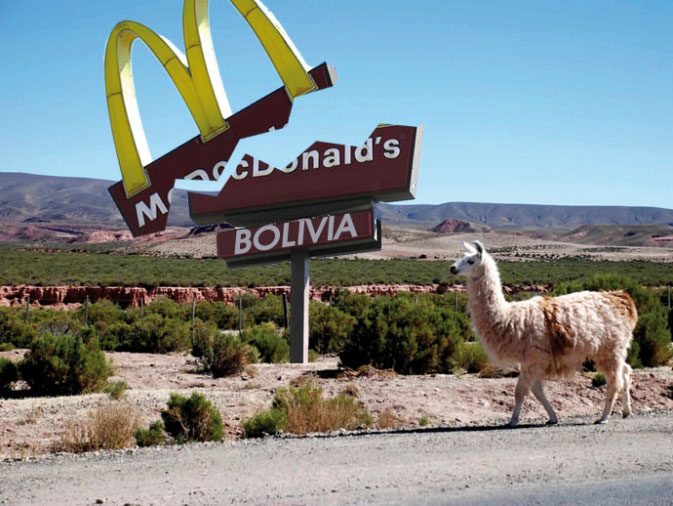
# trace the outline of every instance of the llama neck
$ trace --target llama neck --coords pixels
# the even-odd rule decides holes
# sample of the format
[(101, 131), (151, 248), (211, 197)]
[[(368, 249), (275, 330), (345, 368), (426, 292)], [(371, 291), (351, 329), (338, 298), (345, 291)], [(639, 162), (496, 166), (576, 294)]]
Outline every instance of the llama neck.
[(488, 329), (492, 329), (501, 324), (505, 324), (509, 317), (509, 305), (504, 297), (499, 273), (495, 262), (490, 255), (485, 254), (478, 271), (468, 279), (467, 288), (469, 299), (468, 307), (477, 331), (483, 339), (487, 339), (489, 334)]

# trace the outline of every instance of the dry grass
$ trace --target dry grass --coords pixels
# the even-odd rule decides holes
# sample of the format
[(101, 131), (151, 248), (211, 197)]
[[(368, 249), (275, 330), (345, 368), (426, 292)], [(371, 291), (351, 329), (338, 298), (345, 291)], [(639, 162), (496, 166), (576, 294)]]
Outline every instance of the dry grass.
[(30, 411), (26, 414), (25, 418), (19, 421), (19, 425), (26, 425), (35, 424), (44, 414), (44, 410), (41, 406), (37, 405), (33, 405)]
[(67, 452), (78, 453), (102, 449), (115, 449), (126, 448), (135, 446), (134, 432), (138, 424), (137, 416), (132, 406), (125, 402), (109, 402), (89, 414), (88, 418), (70, 424), (60, 440), (55, 445), (54, 450)]
[(376, 426), (380, 429), (393, 429), (401, 427), (404, 423), (395, 413), (391, 407), (387, 407), (380, 413), (377, 422)]
[(347, 395), (354, 398), (360, 398), (362, 394), (362, 390), (357, 383), (349, 383), (341, 389), (340, 393)]
[(349, 395), (341, 394), (331, 398), (325, 399), (321, 388), (310, 385), (306, 385), (301, 387), (282, 390), (276, 393), (276, 402), (286, 415), (287, 423), (284, 431), (296, 434), (304, 434), (318, 432), (327, 432), (340, 429), (352, 430), (370, 426), (373, 418), (361, 402)]

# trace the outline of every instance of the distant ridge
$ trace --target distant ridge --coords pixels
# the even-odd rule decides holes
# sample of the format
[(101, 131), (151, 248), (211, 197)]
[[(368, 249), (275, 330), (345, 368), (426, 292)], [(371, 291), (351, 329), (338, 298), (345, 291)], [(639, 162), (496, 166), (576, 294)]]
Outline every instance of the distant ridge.
[(454, 202), (436, 205), (401, 205), (379, 204), (378, 208), (382, 219), (386, 222), (403, 226), (415, 225), (430, 228), (444, 221), (450, 219), (485, 225), (497, 230), (532, 230), (536, 229), (561, 230), (571, 230), (584, 225), (649, 225), (673, 223), (673, 210), (653, 207), (601, 206), (562, 206), (552, 205), (506, 204)]
[[(485, 225), (497, 230), (527, 230), (540, 229), (569, 231), (584, 225), (653, 225), (673, 223), (673, 210), (653, 207), (600, 206), (570, 206), (452, 202), (438, 205), (418, 205), (378, 204), (379, 215), (385, 223), (429, 229), (447, 220), (458, 220), (477, 225)], [(110, 228), (126, 228), (123, 221), (106, 189), (114, 182), (99, 179), (46, 176), (23, 173), (2, 173), (0, 179), (0, 224), (17, 223), (39, 225), (47, 223), (89, 224)], [(175, 190), (169, 225), (194, 227), (188, 212), (186, 192)]]

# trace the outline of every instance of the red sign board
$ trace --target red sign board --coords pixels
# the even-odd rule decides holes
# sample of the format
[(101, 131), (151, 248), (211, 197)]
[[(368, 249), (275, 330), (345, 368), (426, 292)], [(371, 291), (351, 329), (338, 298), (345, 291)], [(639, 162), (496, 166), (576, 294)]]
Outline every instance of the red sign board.
[(285, 167), (277, 168), (248, 155), (244, 156), (218, 195), (190, 193), (189, 198), (191, 218), (197, 223), (204, 224), (225, 221), (235, 225), (261, 224), (276, 220), (287, 220), (330, 212), (347, 210), (369, 204), (373, 201), (392, 201), (413, 199), (415, 196), (421, 137), (421, 127), (383, 125), (376, 128), (363, 145), (357, 147), (321, 142), (316, 142)]
[(323, 256), (380, 249), (380, 234), (371, 208), (365, 210), (327, 215), (279, 223), (272, 223), (257, 227), (230, 229), (219, 232), (217, 236), (217, 256), (226, 259), (229, 264), (241, 265), (255, 263), (267, 263), (287, 259), (293, 250), (307, 251), (313, 256)]
[[(217, 180), (238, 143), (241, 139), (284, 127), (288, 121), (293, 103), (284, 86), (226, 119), (229, 126), (227, 130), (206, 142), (197, 136), (165, 155), (149, 164), (145, 168), (150, 184), (148, 188), (127, 198), (122, 180), (109, 187), (109, 191), (134, 236), (140, 236), (165, 230), (171, 202), (171, 192), (177, 179)], [(319, 90), (332, 86), (336, 78), (332, 68), (324, 63), (308, 72)]]

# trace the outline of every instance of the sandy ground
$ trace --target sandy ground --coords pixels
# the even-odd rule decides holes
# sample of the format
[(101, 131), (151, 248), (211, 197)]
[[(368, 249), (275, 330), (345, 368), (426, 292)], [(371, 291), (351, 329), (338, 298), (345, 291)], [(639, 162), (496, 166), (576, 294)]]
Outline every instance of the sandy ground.
[[(494, 231), (485, 233), (439, 234), (425, 230), (419, 230), (386, 226), (384, 230), (381, 251), (358, 254), (354, 256), (370, 259), (415, 258), (424, 255), (430, 259), (455, 260), (463, 255), (462, 242), (478, 239), (482, 241), (497, 260), (522, 261), (529, 261), (537, 259), (579, 257), (595, 260), (612, 261), (645, 260), (655, 262), (673, 262), (673, 249), (665, 247), (625, 246), (596, 246), (538, 238), (523, 234)], [(206, 234), (201, 236), (167, 240), (151, 244), (135, 244), (126, 249), (130, 252), (161, 256), (198, 257), (216, 256), (215, 234)]]
[[(275, 389), (308, 380), (322, 386), (327, 394), (332, 395), (347, 387), (359, 393), (359, 397), (376, 418), (383, 412), (393, 413), (402, 427), (419, 427), (422, 418), (426, 418), (433, 427), (473, 427), (506, 423), (512, 409), (515, 378), (480, 378), (475, 375), (443, 375), (403, 376), (384, 371), (368, 377), (337, 376), (337, 358), (321, 357), (317, 362), (305, 365), (277, 364), (255, 364), (240, 375), (219, 379), (197, 372), (194, 358), (188, 355), (162, 355), (119, 353), (108, 353), (116, 369), (111, 381), (125, 380), (129, 387), (126, 397), (144, 426), (157, 419), (171, 392), (178, 392), (186, 395), (195, 390), (203, 393), (216, 404), (223, 416), (228, 440), (241, 437), (241, 422), (259, 410), (269, 408)], [(82, 419), (98, 407), (110, 401), (105, 393), (69, 397), (0, 399), (0, 459), (15, 459), (47, 454), (63, 436), (72, 422)], [(590, 375), (578, 374), (572, 380), (556, 381), (547, 383), (548, 396), (562, 420), (575, 416), (598, 416), (605, 396), (605, 387), (591, 388)], [(673, 372), (670, 367), (634, 371), (633, 392), (635, 414), (673, 409)], [(530, 398), (524, 406), (522, 423), (545, 421), (544, 410)], [(0, 354), (18, 360), (23, 352), (16, 350)], [(614, 417), (618, 417), (620, 405), (618, 400)]]

